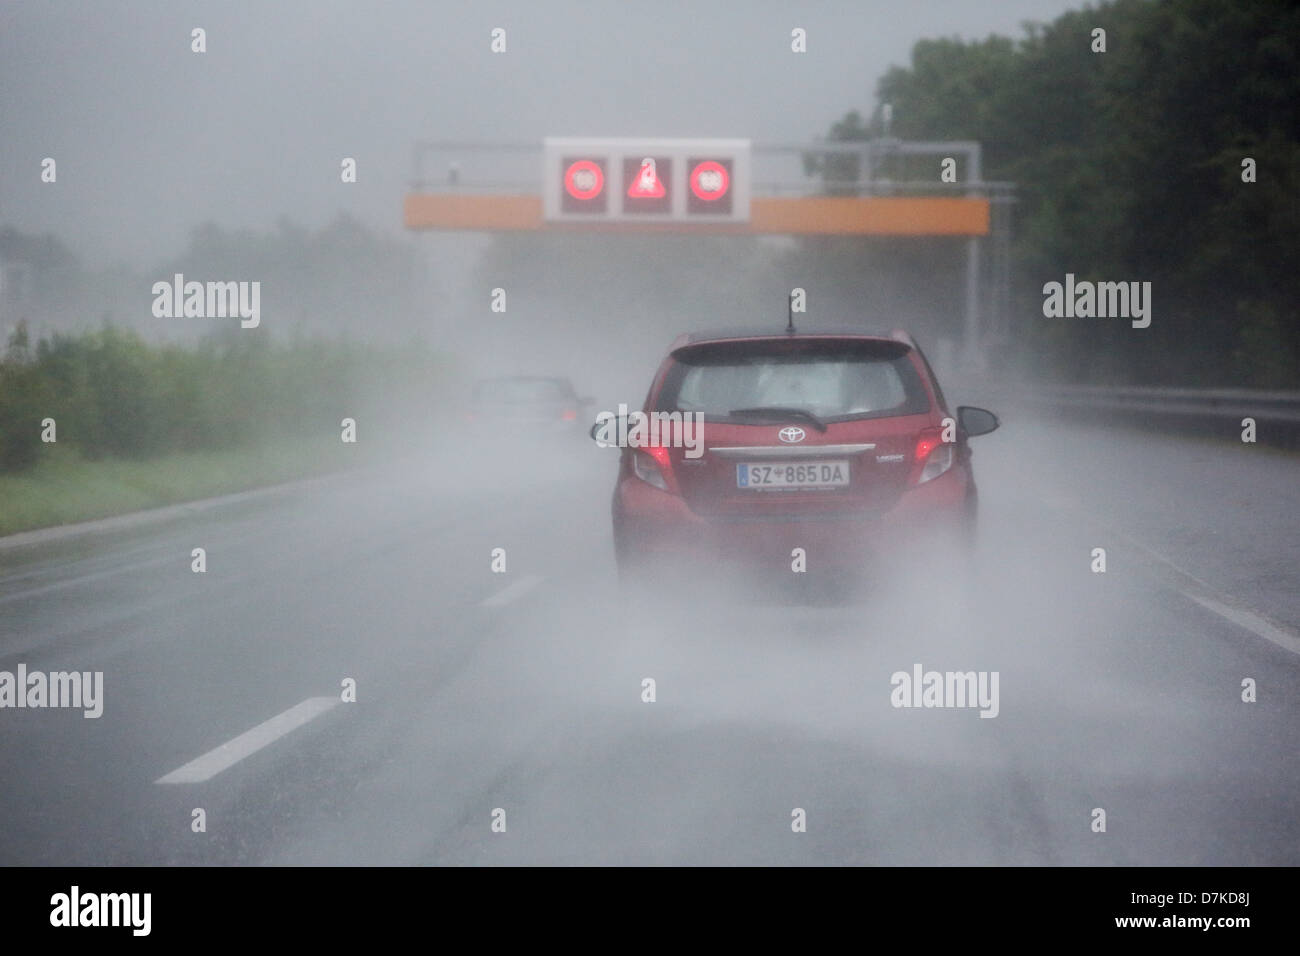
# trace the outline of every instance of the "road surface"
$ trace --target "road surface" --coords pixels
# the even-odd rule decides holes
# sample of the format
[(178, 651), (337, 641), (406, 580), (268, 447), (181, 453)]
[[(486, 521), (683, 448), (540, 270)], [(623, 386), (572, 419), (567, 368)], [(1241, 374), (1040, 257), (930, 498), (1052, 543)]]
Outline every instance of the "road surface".
[[(782, 591), (742, 602), (665, 600), (662, 606), (629, 610), (617, 591), (607, 513), (616, 453), (580, 441), (551, 463), (450, 448), (124, 530), (0, 550), (0, 670), (103, 672), (103, 716), (90, 720), (74, 709), (0, 709), (0, 861), (9, 864), (866, 864), (1296, 865), (1300, 859), (1300, 458), (1263, 449), (1061, 425), (1008, 413), (1001, 430), (974, 443), (983, 507), (976, 577), (963, 583), (935, 567), (846, 602), (824, 604)], [(998, 716), (967, 708), (894, 708), (891, 674), (924, 670), (998, 672)], [(191, 571), (193, 548), (206, 549), (206, 572)], [(1106, 548), (1106, 572), (1093, 572), (1093, 548)], [(491, 571), (494, 548), (505, 548), (506, 572)], [(1242, 701), (1245, 679), (1255, 681), (1257, 700)]]

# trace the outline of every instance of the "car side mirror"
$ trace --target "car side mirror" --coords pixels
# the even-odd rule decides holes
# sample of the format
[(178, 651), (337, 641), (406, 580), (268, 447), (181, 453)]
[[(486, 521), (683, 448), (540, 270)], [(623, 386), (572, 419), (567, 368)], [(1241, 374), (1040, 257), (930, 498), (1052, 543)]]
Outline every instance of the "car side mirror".
[(958, 424), (967, 437), (973, 437), (987, 434), (997, 429), (1001, 423), (995, 414), (982, 408), (967, 406), (959, 406), (957, 410)]

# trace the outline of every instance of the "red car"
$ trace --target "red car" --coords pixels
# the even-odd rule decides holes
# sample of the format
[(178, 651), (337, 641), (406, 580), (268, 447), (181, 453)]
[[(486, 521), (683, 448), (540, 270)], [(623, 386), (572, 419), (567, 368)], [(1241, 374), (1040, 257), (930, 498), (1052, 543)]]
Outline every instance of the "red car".
[[(716, 567), (723, 561), (792, 572), (802, 560), (807, 568), (861, 569), (874, 557), (886, 557), (939, 540), (970, 543), (978, 500), (966, 439), (998, 428), (997, 416), (981, 408), (959, 407), (953, 417), (924, 355), (905, 332), (785, 332), (684, 335), (676, 341), (656, 374), (641, 413), (628, 415), (643, 423), (657, 414), (662, 426), (649, 443), (628, 423), (598, 420), (591, 435), (605, 445), (625, 436), (612, 506), (615, 549), (621, 575), (671, 566)], [(700, 424), (701, 434), (670, 426), (675, 419)]]

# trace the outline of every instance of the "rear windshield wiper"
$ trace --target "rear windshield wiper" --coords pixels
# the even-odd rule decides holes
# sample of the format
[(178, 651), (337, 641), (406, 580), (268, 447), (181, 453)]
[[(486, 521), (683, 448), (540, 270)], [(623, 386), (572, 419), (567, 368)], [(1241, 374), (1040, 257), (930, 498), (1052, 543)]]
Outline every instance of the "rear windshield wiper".
[(728, 412), (728, 416), (755, 417), (763, 417), (779, 419), (794, 418), (807, 422), (820, 432), (827, 432), (827, 426), (812, 413), (800, 408), (772, 406), (734, 409)]

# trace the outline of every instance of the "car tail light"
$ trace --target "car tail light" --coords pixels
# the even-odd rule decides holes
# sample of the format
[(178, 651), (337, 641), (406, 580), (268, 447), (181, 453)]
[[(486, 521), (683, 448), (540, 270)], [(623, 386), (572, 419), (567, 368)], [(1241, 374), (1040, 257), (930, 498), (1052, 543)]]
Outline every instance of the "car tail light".
[(937, 427), (923, 429), (918, 435), (914, 461), (923, 465), (916, 480), (918, 484), (924, 483), (943, 474), (951, 468), (954, 461), (953, 443), (943, 441), (942, 434), (944, 429)]
[(633, 467), (636, 477), (656, 488), (666, 491), (668, 490), (666, 475), (669, 470), (669, 460), (667, 448), (655, 446), (636, 448), (633, 453)]
[(565, 421), (576, 421), (577, 417), (577, 409), (565, 409), (562, 413), (561, 418)]

